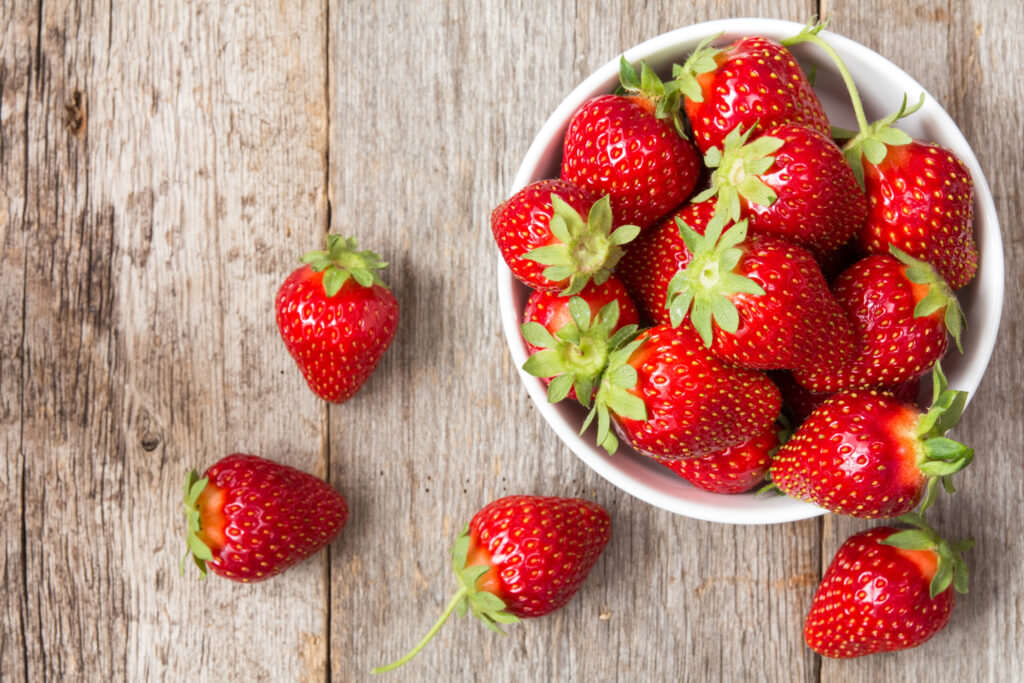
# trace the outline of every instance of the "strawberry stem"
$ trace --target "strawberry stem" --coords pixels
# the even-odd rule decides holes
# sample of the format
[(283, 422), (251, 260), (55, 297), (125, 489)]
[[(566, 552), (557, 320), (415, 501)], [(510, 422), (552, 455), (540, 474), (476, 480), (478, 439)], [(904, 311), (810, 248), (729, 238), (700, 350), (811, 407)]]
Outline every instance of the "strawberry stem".
[(469, 590), (466, 586), (462, 586), (455, 594), (449, 602), (442, 614), (422, 639), (405, 655), (399, 659), (387, 665), (375, 668), (371, 670), (371, 674), (378, 674), (387, 672), (395, 669), (405, 664), (418, 654), (440, 629), (456, 608), (461, 601), (467, 597)]
[(861, 133), (866, 132), (869, 125), (865, 114), (860, 96), (851, 74), (842, 59), (834, 49), (817, 34), (824, 28), (824, 24), (806, 26), (802, 31), (795, 36), (781, 41), (781, 44), (787, 47), (802, 43), (812, 43), (826, 52), (836, 66), (849, 93), (858, 127)]

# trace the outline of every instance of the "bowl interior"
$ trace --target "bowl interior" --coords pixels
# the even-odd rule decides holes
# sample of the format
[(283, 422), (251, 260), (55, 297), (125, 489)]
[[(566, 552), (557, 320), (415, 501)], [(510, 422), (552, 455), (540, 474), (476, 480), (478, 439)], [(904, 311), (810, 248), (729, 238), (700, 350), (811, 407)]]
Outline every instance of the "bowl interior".
[[(994, 346), (1003, 300), (1003, 256), (998, 224), (990, 191), (974, 154), (959, 129), (933, 97), (901, 69), (864, 46), (829, 32), (821, 34), (842, 57), (853, 75), (870, 121), (897, 110), (904, 93), (913, 101), (925, 92), (925, 105), (898, 125), (913, 137), (933, 141), (950, 149), (969, 167), (975, 186), (975, 232), (981, 257), (977, 279), (957, 293), (967, 317), (963, 356), (953, 350), (942, 363), (952, 387), (973, 393), (978, 387)], [(569, 401), (550, 405), (543, 382), (519, 369), (520, 378), (543, 416), (569, 448), (602, 476), (629, 493), (658, 507), (694, 518), (727, 523), (760, 524), (786, 522), (823, 514), (823, 509), (782, 496), (746, 494), (729, 496), (713, 494), (697, 489), (658, 464), (624, 446), (612, 457), (594, 444), (592, 427), (582, 438), (578, 433), (586, 411)], [(514, 180), (510, 195), (531, 182), (559, 176), (562, 140), (571, 116), (586, 99), (612, 91), (618, 83), (618, 57), (581, 82), (555, 110), (533, 141)], [(803, 27), (793, 22), (759, 19), (733, 19), (692, 25), (658, 36), (625, 52), (626, 59), (635, 64), (644, 59), (663, 77), (669, 78), (672, 64), (683, 60), (702, 38), (722, 33), (722, 41), (755, 33), (780, 40), (795, 34)], [(813, 45), (800, 45), (793, 52), (806, 70), (815, 65), (817, 72), (815, 89), (833, 125), (855, 129), (854, 117), (840, 76), (826, 56)], [(520, 369), (529, 354), (518, 330), (530, 290), (515, 279), (499, 255), (498, 260), (498, 286), (503, 327), (515, 365)]]

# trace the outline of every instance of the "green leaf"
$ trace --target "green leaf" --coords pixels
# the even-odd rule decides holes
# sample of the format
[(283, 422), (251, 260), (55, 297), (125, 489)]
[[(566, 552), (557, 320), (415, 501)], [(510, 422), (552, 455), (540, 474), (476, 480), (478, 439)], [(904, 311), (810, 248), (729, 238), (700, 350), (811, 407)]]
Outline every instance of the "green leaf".
[(516, 616), (505, 611), (497, 611), (490, 615), (497, 622), (504, 624), (518, 623), (521, 620)]
[[(746, 240), (748, 234), (749, 224), (748, 220), (744, 219), (737, 222), (726, 231), (724, 233), (718, 241), (718, 249), (722, 251), (733, 249)], [(731, 268), (723, 268), (723, 270), (731, 270)]]
[(763, 296), (767, 293), (757, 282), (750, 278), (732, 272), (728, 272), (721, 275), (722, 290), (732, 293), (744, 293), (759, 296)]
[(610, 241), (613, 245), (620, 246), (631, 242), (639, 235), (641, 230), (639, 226), (628, 224), (619, 227), (610, 234)]
[(533, 376), (544, 378), (551, 377), (562, 374), (566, 369), (561, 356), (557, 350), (551, 349), (545, 349), (530, 356), (523, 364), (523, 370)]
[(630, 365), (626, 364), (617, 367), (609, 372), (608, 377), (609, 384), (624, 389), (629, 389), (635, 387), (638, 380), (638, 376), (636, 370)]
[(620, 71), (619, 69), (620, 82), (625, 89), (633, 91), (641, 89), (641, 84), (637, 74), (633, 66), (626, 60), (624, 56), (620, 56)]
[(589, 304), (582, 298), (574, 295), (568, 302), (567, 307), (571, 317), (576, 324), (579, 330), (584, 331), (590, 328), (591, 316), (591, 310)]
[(853, 172), (859, 186), (864, 191), (865, 185), (864, 171), (862, 157), (862, 150), (860, 145), (849, 147), (844, 147), (843, 152), (844, 156), (848, 164)]
[(212, 552), (208, 546), (199, 539), (197, 535), (190, 533), (186, 537), (187, 545), (194, 557), (208, 562), (214, 559)]
[(683, 222), (680, 218), (676, 217), (675, 219), (679, 233), (688, 251), (692, 254), (699, 252), (702, 249), (703, 237), (692, 228)]
[(875, 133), (878, 140), (886, 145), (893, 146), (901, 146), (909, 144), (913, 142), (913, 138), (902, 130), (888, 126), (883, 126)]
[(934, 536), (918, 529), (911, 529), (897, 532), (889, 536), (881, 542), (882, 544), (909, 550), (931, 550), (935, 548), (937, 544)]
[(457, 538), (452, 548), (451, 554), (453, 562), (453, 568), (456, 574), (460, 574), (465, 565), (470, 544), (469, 529), (468, 523)]
[(710, 348), (712, 344), (712, 312), (710, 302), (702, 301), (698, 300), (693, 304), (690, 315), (691, 322), (701, 338), (706, 348)]
[(505, 609), (505, 603), (496, 595), (488, 591), (480, 591), (471, 597), (471, 602), (475, 603), (476, 607), (481, 610), (490, 613), (498, 612)]
[(550, 403), (558, 403), (567, 397), (573, 385), (572, 376), (568, 374), (564, 374), (556, 377), (552, 380), (548, 387), (547, 398)]
[[(572, 277), (574, 273), (572, 266), (568, 265), (553, 265), (544, 269), (542, 273), (544, 276), (553, 282), (561, 282)], [(579, 282), (577, 287), (572, 282), (567, 289), (560, 293), (563, 297), (578, 293), (584, 285), (584, 282)]]
[(549, 230), (556, 239), (563, 244), (569, 244), (572, 240), (572, 235), (570, 234), (568, 225), (564, 217), (556, 214), (552, 216), (549, 222)]
[(685, 290), (672, 297), (669, 303), (668, 307), (670, 318), (670, 324), (674, 327), (678, 327), (686, 317), (690, 309), (693, 298), (692, 291)]
[(591, 206), (588, 217), (588, 223), (595, 233), (606, 235), (610, 233), (613, 223), (613, 219), (609, 195), (604, 195)]
[(933, 600), (937, 596), (945, 591), (951, 584), (953, 576), (952, 562), (940, 557), (937, 569), (930, 584), (930, 596)]
[(646, 61), (641, 61), (641, 90), (645, 93), (649, 95), (659, 96), (664, 95), (665, 89), (661, 80), (650, 67)]
[(187, 493), (187, 504), (191, 507), (195, 506), (198, 502), (198, 498), (209, 482), (209, 478), (207, 477), (198, 478), (198, 476), (193, 469), (191, 473), (190, 478), (191, 483)]
[[(772, 189), (756, 176), (747, 176), (735, 190), (748, 201), (763, 206), (770, 206), (777, 200), (777, 195)], [(736, 209), (731, 213), (733, 220), (739, 219), (739, 203), (737, 199), (736, 203)], [(721, 198), (724, 189), (719, 191)]]
[(913, 313), (913, 317), (918, 318), (930, 316), (946, 306), (948, 299), (941, 293), (937, 287), (931, 287), (926, 294), (915, 306)]
[(718, 327), (724, 331), (731, 334), (735, 334), (738, 328), (739, 318), (737, 309), (733, 302), (725, 296), (720, 294), (712, 295), (711, 302), (711, 309), (713, 318)]
[(344, 270), (332, 267), (324, 271), (323, 279), (322, 281), (325, 293), (328, 298), (332, 297), (338, 293), (343, 285), (348, 280), (350, 273)]
[(887, 147), (881, 142), (873, 138), (865, 138), (862, 143), (863, 153), (866, 159), (872, 164), (877, 165), (881, 163), (885, 158), (887, 154)]
[(547, 245), (530, 250), (521, 257), (540, 264), (553, 266), (558, 265), (568, 265), (570, 258), (567, 250), (564, 245)]
[(521, 325), (521, 333), (524, 339), (529, 343), (535, 346), (543, 348), (556, 348), (557, 342), (545, 327), (539, 323), (534, 321), (530, 321)]
[(619, 390), (610, 393), (608, 400), (608, 408), (619, 416), (638, 421), (645, 421), (647, 418), (646, 406), (643, 400), (634, 394), (624, 390)]
[(591, 378), (583, 377), (578, 377), (573, 386), (575, 390), (577, 399), (580, 404), (585, 407), (589, 407), (593, 393), (594, 383)]

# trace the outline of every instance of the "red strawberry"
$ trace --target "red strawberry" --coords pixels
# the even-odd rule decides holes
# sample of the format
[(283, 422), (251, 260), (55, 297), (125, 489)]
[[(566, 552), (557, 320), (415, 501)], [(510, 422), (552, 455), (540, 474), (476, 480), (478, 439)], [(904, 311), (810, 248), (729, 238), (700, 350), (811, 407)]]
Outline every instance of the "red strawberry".
[(747, 238), (747, 220), (740, 221), (722, 233), (721, 214), (716, 213), (703, 235), (683, 224), (679, 225), (682, 238), (692, 256), (687, 266), (672, 278), (667, 289), (668, 310), (671, 324), (678, 325), (688, 317), (705, 343), (717, 357), (742, 366), (759, 369), (837, 368), (854, 356), (856, 344), (852, 325), (833, 297), (811, 253), (787, 241), (766, 234)]
[(860, 235), (861, 248), (874, 253), (888, 253), (890, 245), (931, 264), (954, 290), (964, 286), (974, 278), (978, 264), (978, 253), (973, 234), (973, 183), (968, 169), (951, 151), (934, 144), (914, 140), (906, 133), (893, 127), (896, 121), (915, 112), (925, 102), (923, 93), (918, 105), (908, 108), (905, 95), (899, 111), (871, 124), (866, 119), (860, 97), (849, 70), (835, 51), (817, 35), (822, 26), (814, 26), (783, 42), (786, 46), (808, 41), (825, 50), (836, 65), (847, 86), (858, 125), (858, 133), (843, 146), (844, 153), (858, 179), (865, 186), (870, 203), (870, 215)]
[(774, 424), (755, 437), (737, 446), (732, 447), (700, 457), (677, 460), (658, 460), (664, 465), (681, 477), (699, 488), (713, 493), (726, 494), (737, 494), (746, 492), (763, 483), (770, 466), (771, 458), (779, 447), (779, 434)]
[(676, 218), (702, 235), (714, 214), (714, 202), (687, 203), (667, 219), (656, 226), (646, 230), (628, 246), (616, 269), (616, 274), (623, 282), (645, 316), (657, 323), (668, 323), (670, 319), (666, 299), (668, 287), (673, 277), (689, 263), (691, 257), (680, 232)]
[(953, 608), (954, 592), (967, 593), (968, 573), (962, 555), (974, 542), (966, 541), (951, 544), (942, 539), (917, 515), (908, 515), (900, 520), (917, 527), (905, 530), (885, 526), (858, 533), (844, 542), (826, 571), (815, 595), (804, 628), (805, 641), (816, 653), (833, 658), (849, 658), (916, 647), (929, 639), (946, 626)]
[(588, 406), (597, 380), (607, 363), (609, 353), (637, 333), (638, 313), (623, 284), (613, 276), (601, 285), (590, 283), (580, 294), (570, 297), (538, 291), (533, 292), (528, 300), (521, 329), (531, 355), (522, 368), (531, 374), (543, 378), (549, 387), (548, 398), (551, 403), (560, 401), (568, 395)]
[(836, 298), (854, 325), (856, 334), (861, 341), (858, 353), (852, 361), (834, 370), (819, 368), (794, 373), (796, 380), (813, 391), (835, 392), (841, 389), (883, 387), (891, 387), (916, 379), (928, 371), (945, 355), (948, 345), (948, 333), (952, 335), (958, 347), (962, 350), (960, 338), (964, 316), (955, 295), (931, 266), (894, 248), (894, 255), (876, 254), (859, 261), (841, 274), (832, 288)]
[(695, 143), (704, 152), (713, 147), (721, 147), (726, 136), (739, 126), (748, 129), (758, 126), (764, 129), (787, 123), (802, 125), (828, 136), (830, 126), (821, 104), (809, 82), (789, 51), (780, 44), (768, 38), (753, 36), (742, 38), (723, 48), (709, 47), (712, 37), (702, 42), (682, 66), (676, 65), (673, 71), (677, 87), (684, 96), (684, 108), (693, 128)]
[(328, 234), (326, 251), (311, 251), (302, 258), (306, 265), (292, 272), (278, 290), (275, 303), (277, 325), (286, 347), (295, 360), (312, 391), (323, 400), (341, 403), (352, 397), (370, 376), (394, 338), (398, 326), (399, 305), (393, 294), (382, 282), (376, 271), (387, 266), (373, 251), (356, 251), (356, 241)]
[(541, 617), (564, 606), (577, 591), (610, 539), (611, 525), (608, 513), (596, 503), (576, 498), (543, 497), (519, 495), (496, 499), (476, 513), (464, 532), (458, 537), (452, 551), (453, 567), (460, 587), (440, 618), (426, 636), (405, 656), (393, 663), (373, 670), (378, 674), (398, 667), (417, 655), (455, 609), (462, 615), (468, 609), (490, 629), (501, 632), (498, 625), (516, 622), (521, 618)]
[(578, 293), (591, 279), (599, 285), (606, 281), (622, 254), (621, 245), (630, 241), (639, 233), (639, 227), (627, 225), (614, 226), (608, 198), (597, 199), (595, 195), (568, 182), (556, 179), (533, 182), (493, 210), (491, 217), (491, 228), (505, 262), (518, 279), (534, 289), (570, 295)]
[[(768, 374), (779, 388), (782, 395), (783, 405), (783, 410), (793, 421), (797, 425), (801, 424), (814, 410), (832, 396), (836, 392), (815, 392), (808, 389), (799, 384), (789, 371), (776, 371)], [(888, 393), (902, 403), (917, 404), (921, 382), (921, 378), (914, 378), (893, 387), (874, 387), (878, 391)]]
[(561, 177), (593, 192), (611, 197), (612, 209), (618, 219), (646, 228), (688, 198), (702, 172), (695, 147), (681, 136), (682, 125), (678, 117), (679, 95), (671, 86), (666, 87), (646, 64), (642, 64), (642, 75), (639, 79), (632, 67), (623, 59), (621, 63), (621, 81), (627, 95), (604, 95), (584, 103), (571, 120), (564, 139)]
[(193, 469), (186, 480), (184, 505), (188, 521), (187, 546), (203, 577), (208, 568), (218, 575), (240, 582), (262, 581), (278, 574), (323, 548), (342, 530), (348, 518), (348, 509), (345, 499), (325, 482), (304, 472), (254, 455), (231, 454), (208, 469), (201, 479)]
[(715, 169), (711, 176), (711, 187), (694, 198), (697, 202), (717, 196), (717, 209), (733, 220), (748, 217), (752, 232), (772, 233), (811, 249), (816, 253), (826, 253), (838, 248), (856, 236), (864, 225), (868, 211), (867, 199), (842, 153), (828, 135), (804, 126), (785, 124), (766, 128), (749, 142), (751, 130), (735, 129), (726, 136), (722, 146), (709, 149), (705, 156), (706, 166)]
[(937, 364), (933, 375), (934, 397), (932, 407), (924, 414), (914, 405), (902, 402), (886, 393), (864, 390), (837, 393), (814, 410), (777, 454), (771, 468), (771, 480), (787, 495), (813, 503), (833, 512), (863, 518), (894, 517), (910, 511), (922, 501), (922, 511), (931, 505), (940, 478), (947, 490), (953, 491), (950, 476), (967, 465), (973, 457), (973, 450), (943, 436), (957, 421), (967, 398), (966, 392), (948, 390), (940, 368)]
[(598, 422), (597, 442), (610, 453), (617, 451), (618, 441), (609, 428), (611, 421), (633, 449), (650, 456), (670, 460), (701, 456), (741, 444), (769, 428), (778, 416), (781, 400), (777, 387), (762, 373), (730, 366), (710, 354), (692, 328), (659, 325), (640, 333), (638, 338), (612, 352), (592, 408), (581, 431), (585, 431), (596, 415)]

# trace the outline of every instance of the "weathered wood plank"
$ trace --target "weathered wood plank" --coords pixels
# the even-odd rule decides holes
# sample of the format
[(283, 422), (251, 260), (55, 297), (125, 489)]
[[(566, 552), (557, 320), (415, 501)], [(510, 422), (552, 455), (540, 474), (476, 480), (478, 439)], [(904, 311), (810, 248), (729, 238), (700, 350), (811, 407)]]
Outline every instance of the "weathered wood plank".
[[(404, 308), (397, 338), (372, 380), (354, 400), (330, 411), (332, 481), (353, 500), (353, 523), (332, 549), (331, 670), (335, 680), (347, 680), (400, 655), (417, 641), (443, 607), (453, 586), (447, 554), (452, 539), (478, 506), (509, 493), (590, 496), (613, 513), (613, 540), (581, 594), (559, 613), (510, 628), (506, 640), (493, 636), (476, 623), (451, 623), (396, 680), (817, 680), (816, 659), (803, 646), (799, 628), (820, 568), (818, 520), (770, 528), (720, 526), (677, 517), (635, 501), (593, 474), (560, 443), (532, 406), (509, 361), (497, 315), (494, 262), (497, 256), (488, 227), (489, 212), (503, 197), (528, 143), (549, 113), (582, 77), (636, 42), (673, 28), (709, 18), (766, 14), (802, 19), (813, 13), (813, 3), (726, 3), (703, 7), (615, 2), (604, 5), (408, 3), (392, 13), (368, 2), (331, 4), (331, 188), (334, 229), (377, 247), (393, 264), (387, 276)], [(413, 98), (382, 97), (379, 83), (406, 85)], [(376, 78), (368, 77), (363, 64), (377, 68)]]
[[(922, 83), (949, 111), (971, 144), (991, 184), (1002, 226), (1008, 278), (1001, 337), (985, 378), (954, 435), (976, 448), (975, 462), (957, 477), (957, 496), (940, 498), (931, 516), (938, 529), (954, 538), (973, 536), (978, 544), (967, 556), (972, 571), (970, 593), (960, 597), (948, 628), (917, 650), (847, 661), (823, 661), (822, 681), (955, 679), (996, 681), (1015, 680), (1024, 666), (1024, 604), (1019, 590), (1024, 580), (1024, 543), (1014, 530), (1019, 522), (1019, 502), (1024, 494), (1024, 474), (1016, 457), (1024, 437), (1018, 387), (1024, 379), (1018, 352), (1024, 342), (1024, 307), (1017, 296), (1024, 253), (1017, 218), (1024, 209), (1019, 189), (1024, 181), (1019, 146), (1005, 141), (1018, 139), (1021, 122), (1019, 103), (1024, 95), (1020, 82), (996, 75), (1024, 70), (1019, 36), (1011, 29), (1024, 21), (1024, 10), (1019, 3), (970, 2), (895, 4), (883, 2), (850, 2), (828, 1), (834, 30), (868, 45), (902, 67)], [(824, 525), (823, 556), (826, 565), (844, 538), (874, 524), (829, 517)]]
[[(277, 285), (303, 245), (302, 234), (321, 234), (326, 223), (325, 176), (324, 3), (131, 4), (113, 6), (46, 1), (36, 21), (13, 26), (20, 37), (42, 36), (30, 82), (4, 81), (29, 108), (24, 237), (24, 452), (27, 600), (23, 615), (28, 680), (141, 680), (203, 678), (233, 662), (229, 675), (240, 680), (323, 680), (326, 661), (326, 561), (323, 556), (258, 589), (177, 576), (177, 561), (183, 550), (178, 488), (187, 466), (205, 467), (232, 450), (254, 451), (324, 475), (323, 408), (304, 388), (277, 336), (271, 307)], [(16, 16), (36, 16), (38, 5), (19, 4)], [(73, 125), (65, 125), (66, 105), (73, 107)], [(16, 600), (4, 620), (18, 618)]]

